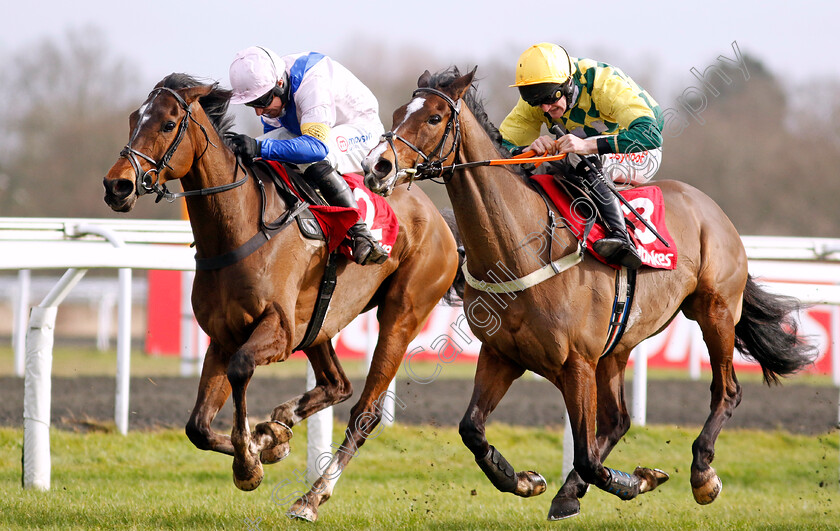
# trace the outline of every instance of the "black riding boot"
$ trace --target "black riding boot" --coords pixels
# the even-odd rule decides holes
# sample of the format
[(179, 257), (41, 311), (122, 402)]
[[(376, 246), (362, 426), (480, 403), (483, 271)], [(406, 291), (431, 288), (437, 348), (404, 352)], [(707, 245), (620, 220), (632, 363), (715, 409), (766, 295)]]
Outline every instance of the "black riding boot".
[(609, 263), (621, 265), (631, 269), (638, 269), (642, 263), (637, 251), (630, 239), (627, 231), (620, 203), (602, 179), (593, 172), (588, 170), (580, 172), (587, 188), (589, 189), (594, 203), (603, 220), (607, 232), (606, 236), (593, 244), (593, 250), (606, 259)]
[[(325, 200), (332, 206), (337, 206), (358, 208), (358, 204), (349, 186), (341, 175), (336, 172), (328, 161), (324, 160), (312, 164), (304, 171), (304, 176), (313, 184), (319, 188)], [(364, 221), (359, 221), (348, 229), (348, 235), (353, 242), (353, 255), (356, 262), (361, 265), (385, 263), (389, 255), (373, 236)]]

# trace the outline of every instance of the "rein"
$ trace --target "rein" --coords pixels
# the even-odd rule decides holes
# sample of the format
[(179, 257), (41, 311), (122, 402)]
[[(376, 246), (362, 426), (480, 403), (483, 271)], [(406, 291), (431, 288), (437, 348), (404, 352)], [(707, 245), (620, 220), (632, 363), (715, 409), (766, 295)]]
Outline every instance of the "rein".
[[(211, 195), (233, 189), (244, 184), (248, 178), (248, 174), (246, 170), (242, 179), (235, 181), (240, 165), (238, 158), (234, 176), (234, 182), (223, 185), (200, 189), (173, 193), (168, 191), (165, 184), (159, 185), (160, 172), (167, 168), (171, 170), (169, 162), (184, 138), (190, 119), (201, 129), (207, 142), (199, 158), (203, 157), (210, 145), (217, 146), (210, 141), (205, 127), (194, 118), (189, 104), (174, 90), (167, 87), (158, 87), (150, 92), (149, 97), (155, 96), (163, 91), (170, 92), (186, 113), (179, 123), (176, 137), (159, 161), (135, 149), (131, 145), (138, 133), (143, 120), (139, 120), (128, 143), (120, 153), (120, 157), (127, 158), (135, 172), (135, 185), (138, 196), (153, 193), (157, 194), (156, 203), (163, 199), (171, 203), (176, 199), (182, 197)], [(152, 164), (152, 168), (143, 172), (140, 162), (138, 157)]]

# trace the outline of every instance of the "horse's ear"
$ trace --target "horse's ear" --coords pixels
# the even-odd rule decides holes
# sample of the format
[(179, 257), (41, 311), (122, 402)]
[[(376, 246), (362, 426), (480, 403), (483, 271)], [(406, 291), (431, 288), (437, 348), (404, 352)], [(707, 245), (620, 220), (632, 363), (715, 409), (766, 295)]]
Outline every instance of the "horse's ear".
[(205, 85), (188, 88), (184, 91), (182, 95), (184, 99), (188, 105), (192, 103), (196, 100), (209, 94), (213, 89), (213, 85)]
[(428, 87), (430, 82), (431, 76), (432, 76), (428, 69), (418, 78), (417, 85), (417, 86), (421, 88), (424, 87)]
[(455, 79), (449, 87), (452, 92), (451, 96), (456, 100), (462, 97), (472, 84), (477, 69), (477, 65), (473, 70), (463, 76)]

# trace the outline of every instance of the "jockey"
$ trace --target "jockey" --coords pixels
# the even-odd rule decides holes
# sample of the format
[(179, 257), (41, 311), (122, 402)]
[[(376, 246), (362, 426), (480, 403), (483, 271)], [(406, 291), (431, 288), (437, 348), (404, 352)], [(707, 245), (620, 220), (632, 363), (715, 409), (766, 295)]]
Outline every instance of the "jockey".
[[(607, 230), (607, 236), (593, 244), (593, 249), (609, 262), (635, 269), (642, 264), (638, 253), (628, 236), (620, 204), (605, 182), (582, 161), (580, 156), (597, 155), (596, 164), (602, 165), (607, 178), (617, 185), (643, 184), (652, 178), (661, 163), (663, 117), (661, 109), (651, 96), (618, 68), (589, 59), (571, 58), (562, 47), (546, 42), (529, 47), (519, 58), (512, 87), (519, 87), (520, 99), (499, 127), (506, 147), (511, 150), (532, 150), (539, 155), (569, 154), (568, 162), (592, 192), (596, 206)], [(544, 123), (548, 129), (558, 123), (567, 133), (558, 140), (549, 135), (539, 136)]]
[[(230, 101), (235, 104), (242, 103), (253, 108), (262, 121), (264, 134), (255, 139), (245, 135), (236, 135), (230, 140), (234, 152), (248, 162), (255, 157), (295, 164), (304, 170), (304, 176), (319, 189), (327, 202), (333, 206), (358, 208), (357, 200), (341, 174), (362, 171), (361, 162), (385, 131), (378, 115), (378, 103), (373, 93), (346, 68), (331, 58), (315, 52), (279, 56), (267, 48), (252, 46), (237, 53), (230, 67), (229, 75), (233, 93)], [(353, 242), (353, 256), (358, 264), (383, 263), (388, 255), (363, 221), (359, 221), (347, 231)]]

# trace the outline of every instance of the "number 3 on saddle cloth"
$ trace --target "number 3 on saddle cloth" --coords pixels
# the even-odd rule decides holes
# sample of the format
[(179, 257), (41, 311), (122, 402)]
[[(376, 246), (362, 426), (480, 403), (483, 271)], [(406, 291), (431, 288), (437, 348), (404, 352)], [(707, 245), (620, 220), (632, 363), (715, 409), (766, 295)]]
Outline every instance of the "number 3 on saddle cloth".
[(372, 234), (389, 254), (397, 237), (399, 227), (397, 218), (392, 208), (383, 197), (370, 193), (364, 185), (362, 176), (352, 173), (344, 174), (343, 177), (350, 187), (359, 206), (358, 209), (325, 205), (312, 205), (293, 183), (282, 164), (275, 161), (265, 161), (278, 174), (299, 199), (310, 204), (309, 209), (313, 214), (324, 234), (329, 252), (338, 251), (352, 261), (352, 247), (344, 240), (348, 229), (360, 219), (367, 224)]
[[(621, 206), (626, 219), (631, 222), (633, 227), (628, 230), (644, 265), (655, 268), (668, 270), (675, 269), (677, 264), (677, 252), (676, 245), (665, 224), (664, 213), (664, 202), (660, 188), (655, 186), (646, 186), (619, 191), (621, 194), (645, 220), (649, 222), (663, 238), (669, 242), (670, 247), (667, 247), (624, 206)], [(583, 234), (586, 220), (572, 209), (572, 200), (565, 191), (558, 186), (553, 175), (535, 175), (530, 178), (542, 188), (557, 207), (567, 227), (578, 237)], [(587, 241), (587, 248), (592, 255), (606, 264), (605, 259), (592, 251), (592, 243), (604, 237), (605, 232), (601, 224), (595, 224), (589, 234)], [(610, 265), (617, 269), (621, 266)]]

